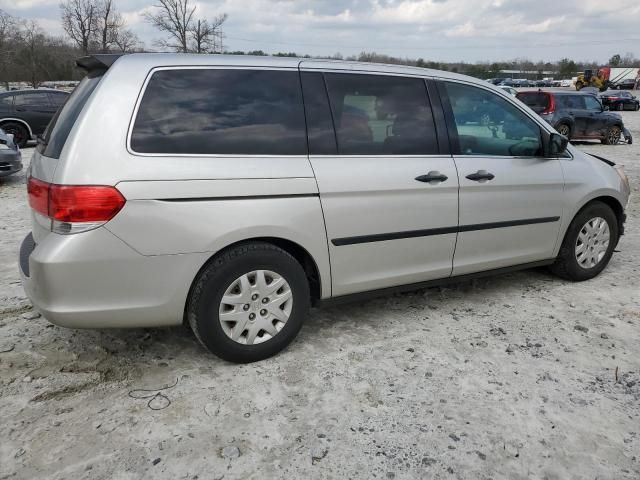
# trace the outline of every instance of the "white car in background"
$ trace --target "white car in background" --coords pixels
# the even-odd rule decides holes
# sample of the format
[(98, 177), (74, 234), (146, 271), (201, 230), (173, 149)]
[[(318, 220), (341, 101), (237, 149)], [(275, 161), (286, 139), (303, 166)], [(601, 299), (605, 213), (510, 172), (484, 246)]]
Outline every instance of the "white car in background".
[(573, 81), (570, 79), (563, 79), (560, 86), (563, 87), (570, 87), (573, 85)]

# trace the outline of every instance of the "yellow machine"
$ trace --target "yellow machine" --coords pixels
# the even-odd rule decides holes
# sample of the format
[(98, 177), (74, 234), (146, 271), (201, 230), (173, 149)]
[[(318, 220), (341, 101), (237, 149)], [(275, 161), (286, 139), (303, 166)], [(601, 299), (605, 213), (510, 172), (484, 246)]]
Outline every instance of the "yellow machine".
[(597, 88), (601, 91), (606, 91), (610, 84), (610, 80), (611, 67), (601, 67), (594, 75), (594, 71), (590, 69), (585, 70), (583, 74), (579, 75), (575, 83), (576, 89), (578, 91), (585, 87), (593, 87)]

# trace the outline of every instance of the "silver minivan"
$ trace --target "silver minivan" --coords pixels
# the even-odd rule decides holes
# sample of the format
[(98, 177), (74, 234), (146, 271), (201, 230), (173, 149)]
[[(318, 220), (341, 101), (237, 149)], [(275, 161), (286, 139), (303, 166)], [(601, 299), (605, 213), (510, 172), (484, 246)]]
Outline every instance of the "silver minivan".
[(575, 281), (591, 279), (605, 268), (623, 231), (629, 186), (621, 166), (577, 150), (525, 105), (488, 83), (452, 73), (409, 67), (307, 59), (211, 55), (135, 54), (126, 56), (96, 55), (77, 61), (88, 73), (50, 124), (31, 161), (28, 186), (33, 228), (21, 247), (20, 264), (25, 290), (36, 308), (52, 323), (72, 328), (149, 327), (189, 324), (204, 346), (227, 361), (248, 362), (263, 359), (283, 349), (298, 333), (311, 305), (498, 272), (547, 265), (561, 277)]

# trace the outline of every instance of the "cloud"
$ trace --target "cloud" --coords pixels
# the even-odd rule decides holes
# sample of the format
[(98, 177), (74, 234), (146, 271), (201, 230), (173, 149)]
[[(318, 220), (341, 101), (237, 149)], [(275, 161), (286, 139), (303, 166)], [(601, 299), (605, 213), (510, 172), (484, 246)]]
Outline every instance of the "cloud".
[[(224, 29), (227, 49), (234, 50), (292, 51), (319, 55), (340, 52), (346, 55), (367, 51), (437, 60), (494, 60), (520, 57), (553, 60), (566, 56), (582, 59), (606, 59), (616, 52), (624, 53), (629, 51), (640, 57), (640, 3), (627, 0), (535, 0), (395, 0), (199, 0), (195, 3), (198, 17), (210, 18), (224, 12), (230, 15)], [(54, 19), (59, 17), (58, 0), (0, 0), (0, 7), (17, 16)], [(142, 19), (142, 12), (150, 7), (148, 0), (115, 0), (130, 26), (150, 47), (153, 40), (162, 36)], [(53, 28), (50, 21), (45, 28)]]

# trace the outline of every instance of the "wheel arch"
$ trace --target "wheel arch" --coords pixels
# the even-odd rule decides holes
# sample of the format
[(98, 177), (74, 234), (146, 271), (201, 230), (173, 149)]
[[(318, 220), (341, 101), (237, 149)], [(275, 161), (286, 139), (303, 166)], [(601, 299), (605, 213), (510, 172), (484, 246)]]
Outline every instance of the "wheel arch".
[(300, 263), (308, 279), (311, 297), (311, 301), (313, 305), (317, 304), (322, 297), (322, 286), (324, 281), (330, 281), (330, 279), (323, 279), (316, 261), (306, 248), (291, 240), (279, 237), (265, 236), (244, 239), (228, 244), (214, 253), (204, 262), (191, 282), (185, 302), (183, 319), (183, 323), (187, 322), (187, 312), (193, 289), (203, 272), (219, 254), (229, 249), (245, 243), (259, 242), (269, 243), (278, 247), (290, 254)]
[(557, 130), (557, 127), (563, 124), (567, 124), (570, 128), (570, 132), (573, 132), (574, 128), (574, 123), (575, 123), (573, 118), (569, 116), (565, 116), (563, 117), (554, 123), (553, 128)]
[(33, 138), (33, 132), (31, 128), (27, 122), (23, 120), (18, 118), (8, 117), (3, 117), (5, 118), (0, 118), (0, 127), (4, 124), (8, 122), (15, 122), (24, 125), (27, 130), (29, 134), (30, 138)]
[(624, 233), (624, 227), (625, 217), (624, 208), (620, 200), (614, 196), (606, 193), (601, 193), (584, 199), (573, 213), (570, 219), (567, 223), (562, 233), (560, 244), (564, 239), (571, 223), (576, 216), (587, 207), (595, 202), (599, 202), (603, 203), (611, 208), (616, 216), (618, 229), (618, 240)]

